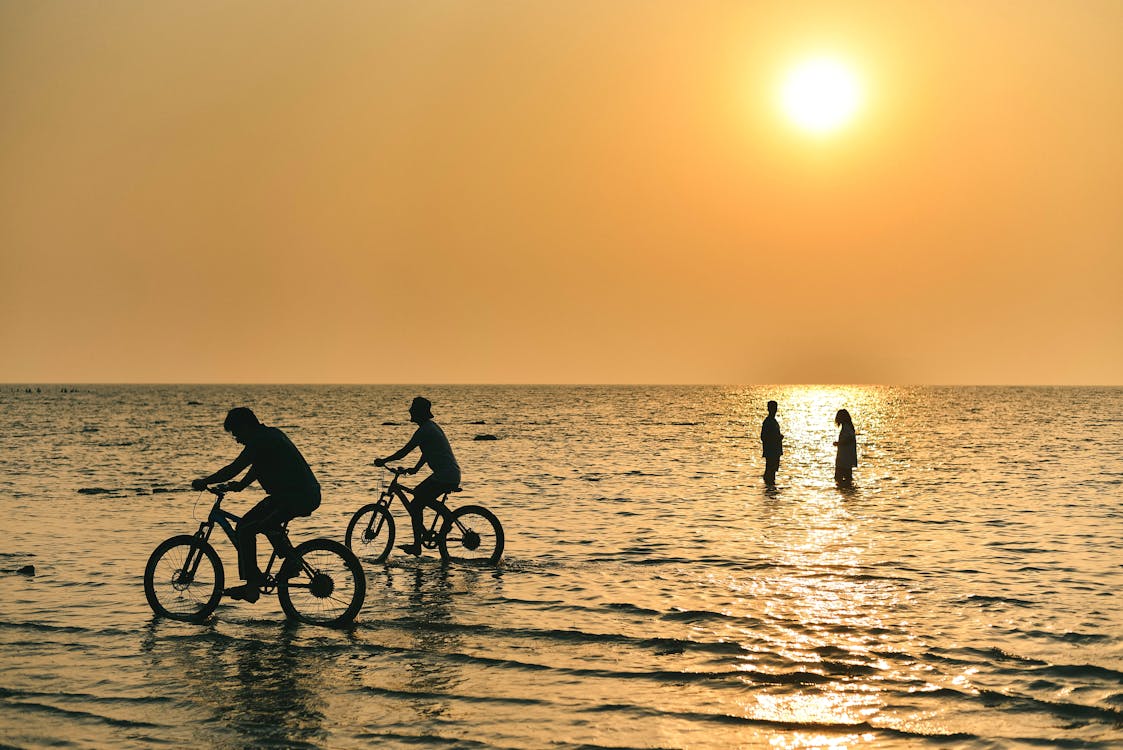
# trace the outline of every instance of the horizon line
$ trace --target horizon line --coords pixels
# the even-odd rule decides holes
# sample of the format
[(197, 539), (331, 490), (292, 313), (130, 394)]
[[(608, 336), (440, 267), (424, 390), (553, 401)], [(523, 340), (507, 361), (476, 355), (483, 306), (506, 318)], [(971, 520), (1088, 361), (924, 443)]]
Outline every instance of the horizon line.
[(16, 387), (101, 386), (226, 386), (375, 387), (812, 387), (835, 386), (864, 387), (952, 387), (1055, 388), (1062, 387), (1085, 388), (1123, 388), (1123, 383), (980, 383), (860, 382), (799, 382), (777, 383), (665, 382), (584, 381), (576, 382), (475, 382), (471, 381), (459, 382), (370, 382), (346, 381), (169, 381), (6, 381), (0, 382), (0, 388)]

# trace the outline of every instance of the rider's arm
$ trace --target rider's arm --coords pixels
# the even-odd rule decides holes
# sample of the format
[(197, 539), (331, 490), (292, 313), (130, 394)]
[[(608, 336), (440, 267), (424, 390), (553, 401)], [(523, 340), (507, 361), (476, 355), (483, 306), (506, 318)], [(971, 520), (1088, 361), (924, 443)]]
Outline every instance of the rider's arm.
[(257, 473), (255, 468), (251, 467), (249, 471), (240, 481), (236, 483), (237, 487), (231, 487), (236, 491), (241, 491), (257, 480)]
[(382, 460), (383, 463), (388, 463), (399, 460), (414, 450), (419, 445), (415, 438), (411, 438), (411, 440), (400, 450)]
[(252, 461), (248, 453), (248, 449), (244, 449), (240, 455), (232, 462), (228, 465), (209, 476), (196, 481), (198, 484), (207, 485), (224, 482), (234, 478), (246, 468), (251, 465)]

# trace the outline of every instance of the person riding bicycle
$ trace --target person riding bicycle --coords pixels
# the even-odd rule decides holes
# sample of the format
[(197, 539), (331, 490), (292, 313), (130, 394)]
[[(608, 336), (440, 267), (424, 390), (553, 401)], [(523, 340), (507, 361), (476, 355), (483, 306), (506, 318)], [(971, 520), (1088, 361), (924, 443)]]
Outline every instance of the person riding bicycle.
[[(245, 584), (227, 589), (224, 595), (252, 603), (257, 601), (264, 578), (257, 560), (257, 534), (265, 534), (280, 557), (285, 558), (294, 550), (281, 526), (297, 516), (308, 516), (319, 507), (321, 500), (320, 486), (304, 457), (282, 430), (262, 424), (252, 410), (245, 406), (229, 410), (223, 425), (244, 448), (232, 463), (206, 477), (191, 482), (193, 488), (202, 492), (208, 485), (230, 481), (248, 467), (249, 471), (240, 481), (230, 482), (225, 489), (240, 492), (256, 480), (268, 494), (242, 517), (236, 526), (239, 574)], [(288, 571), (282, 566), (279, 576), (284, 576)]]
[(421, 556), (421, 541), (424, 530), (423, 510), (426, 505), (433, 505), (440, 496), (458, 487), (461, 479), (461, 472), (445, 433), (433, 419), (430, 400), (419, 396), (414, 398), (409, 409), (410, 420), (419, 426), (407, 444), (400, 450), (385, 458), (376, 458), (372, 464), (379, 466), (401, 459), (418, 447), (422, 450), (417, 465), (407, 472), (414, 475), (423, 465), (428, 464), (433, 473), (417, 485), (413, 492), (414, 498), (409, 505), (413, 534), (413, 543), (398, 545), (404, 552), (416, 556)]

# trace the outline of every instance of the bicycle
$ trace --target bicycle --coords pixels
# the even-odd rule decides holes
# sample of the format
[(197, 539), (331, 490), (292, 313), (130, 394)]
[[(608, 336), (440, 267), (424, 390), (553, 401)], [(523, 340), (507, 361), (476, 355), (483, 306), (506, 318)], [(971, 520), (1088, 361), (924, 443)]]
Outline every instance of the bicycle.
[[(225, 576), (222, 561), (208, 538), (217, 524), (236, 548), (235, 524), (240, 517), (220, 508), (228, 490), (224, 485), (206, 488), (217, 497), (206, 519), (195, 534), (174, 536), (159, 544), (149, 558), (144, 575), (145, 595), (156, 615), (184, 621), (202, 621), (213, 613), (222, 598)], [(353, 552), (337, 541), (320, 538), (304, 542), (294, 549), (274, 577), (272, 569), (279, 556), (274, 548), (265, 572), (261, 593), (276, 593), (283, 610), (288, 618), (315, 625), (336, 626), (352, 621), (365, 601), (366, 579), (361, 564)], [(281, 526), (281, 533), (287, 535), (287, 522)]]
[[(439, 500), (428, 506), (434, 510), (433, 517), (422, 536), (421, 543), (424, 548), (439, 550), (442, 561), (494, 564), (501, 558), (505, 539), (502, 525), (493, 512), (479, 505), (465, 505), (451, 511), (447, 505), (448, 496), (462, 490), (458, 487), (443, 494)], [(410, 472), (404, 468), (384, 467), (395, 476), (381, 492), (377, 501), (364, 506), (354, 513), (348, 525), (345, 538), (346, 546), (358, 555), (373, 557), (376, 562), (383, 562), (392, 550), (395, 536), (395, 523), (389, 507), (396, 496), (408, 512), (411, 503), (405, 496), (413, 491), (399, 483), (399, 477)]]

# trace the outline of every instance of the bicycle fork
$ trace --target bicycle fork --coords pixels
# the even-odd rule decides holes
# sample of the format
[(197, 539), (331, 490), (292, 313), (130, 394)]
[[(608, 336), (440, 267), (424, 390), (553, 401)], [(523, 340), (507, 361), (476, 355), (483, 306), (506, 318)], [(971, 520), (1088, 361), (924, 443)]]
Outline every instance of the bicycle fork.
[(203, 550), (209, 542), (209, 537), (213, 527), (213, 522), (202, 522), (198, 531), (194, 534), (194, 538), (198, 543), (191, 546), (182, 568), (179, 572), (179, 585), (189, 586), (193, 581), (203, 555)]

